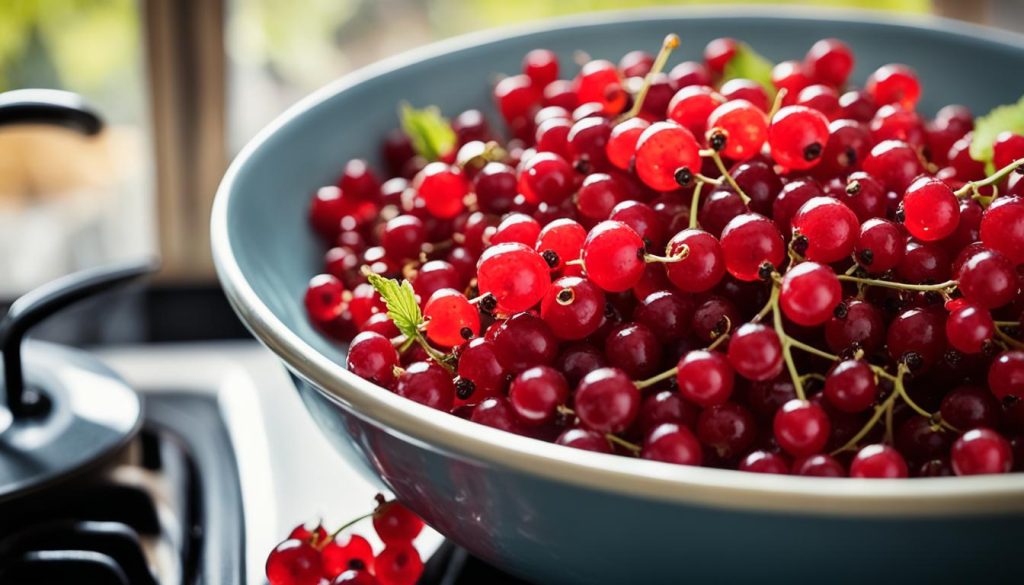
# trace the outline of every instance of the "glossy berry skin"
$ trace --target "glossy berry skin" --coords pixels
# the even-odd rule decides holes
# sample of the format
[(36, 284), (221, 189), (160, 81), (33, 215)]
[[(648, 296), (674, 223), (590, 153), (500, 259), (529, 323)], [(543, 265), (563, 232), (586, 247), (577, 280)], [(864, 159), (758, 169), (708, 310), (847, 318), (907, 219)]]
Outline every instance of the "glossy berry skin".
[(903, 257), (905, 249), (905, 234), (899, 226), (888, 220), (880, 218), (872, 218), (861, 224), (854, 252), (854, 256), (858, 264), (864, 268), (868, 273), (876, 275), (883, 274), (895, 268), (899, 264)]
[(420, 518), (403, 505), (395, 501), (391, 501), (380, 505), (374, 512), (372, 521), (375, 531), (385, 545), (407, 543), (416, 538), (422, 530), (424, 523)]
[(576, 206), (581, 216), (588, 219), (597, 221), (607, 219), (615, 206), (627, 197), (625, 190), (618, 180), (605, 173), (592, 173), (585, 177), (575, 197)]
[(369, 572), (365, 570), (347, 570), (340, 574), (331, 581), (331, 585), (381, 585), (379, 581)]
[(640, 279), (645, 269), (644, 250), (644, 243), (638, 234), (623, 223), (615, 221), (604, 221), (595, 226), (589, 233), (583, 245), (582, 259), (588, 279), (602, 289), (609, 292), (619, 292), (631, 289)]
[(846, 477), (846, 471), (842, 464), (830, 455), (824, 454), (818, 454), (797, 459), (793, 462), (792, 469), (792, 475), (820, 477)]
[(1018, 399), (1024, 399), (1024, 351), (1018, 350), (1011, 350), (1000, 353), (995, 359), (989, 369), (988, 376), (989, 387), (994, 395), (1001, 400), (1007, 397), (1014, 397)]
[(737, 52), (739, 46), (739, 42), (732, 38), (725, 37), (712, 40), (705, 46), (703, 54), (705, 62), (709, 70), (715, 73), (722, 73), (725, 67)]
[(473, 396), (465, 398), (458, 397), (461, 401), (473, 404), (488, 396), (498, 394), (503, 390), (505, 381), (505, 370), (498, 360), (494, 341), (478, 338), (472, 340), (461, 349), (457, 369), (457, 373), (459, 377), (472, 383)]
[(447, 288), (438, 290), (432, 295), (424, 306), (423, 313), (426, 322), (426, 336), (433, 342), (444, 347), (454, 347), (465, 342), (470, 338), (478, 336), (480, 331), (480, 319), (478, 309), (460, 292), (453, 289)]
[(913, 182), (905, 192), (902, 202), (904, 216), (903, 223), (908, 232), (913, 236), (923, 241), (931, 241), (940, 240), (949, 236), (955, 231), (960, 219), (959, 201), (948, 186), (940, 180), (928, 177), (921, 177)]
[(649, 431), (645, 437), (640, 456), (645, 459), (683, 465), (700, 465), (702, 461), (702, 452), (700, 442), (689, 429), (679, 424), (669, 422), (660, 424)]
[(768, 122), (765, 113), (747, 100), (737, 99), (718, 106), (711, 114), (707, 122), (708, 129), (706, 133), (709, 137), (719, 133), (725, 136), (725, 146), (721, 154), (733, 160), (745, 160), (759, 153), (767, 137)]
[(733, 370), (726, 357), (720, 352), (701, 350), (695, 350), (687, 353), (678, 361), (676, 378), (680, 394), (689, 401), (703, 407), (711, 406), (725, 403), (731, 395), (734, 387), (734, 375)]
[[(829, 122), (829, 137), (820, 161), (813, 171), (815, 175), (823, 178), (847, 175), (858, 171), (872, 144), (871, 137), (865, 128), (858, 122), (847, 119), (839, 119)], [(868, 218), (861, 215), (861, 209), (852, 206), (862, 220)], [(821, 86), (813, 86), (804, 91), (801, 95), (813, 89)]]
[(739, 100), (745, 100), (763, 112), (767, 112), (771, 105), (765, 88), (759, 83), (749, 79), (739, 78), (733, 78), (724, 82), (719, 89), (719, 93), (728, 101)]
[(794, 233), (798, 233), (807, 238), (807, 247), (805, 256), (808, 260), (828, 264), (844, 259), (852, 253), (859, 235), (860, 225), (854, 212), (837, 200), (829, 197), (815, 197), (806, 202), (795, 214), (792, 221)]
[(621, 222), (633, 229), (648, 245), (652, 249), (657, 249), (665, 244), (667, 227), (652, 206), (635, 200), (627, 200), (619, 203), (614, 207), (608, 219)]
[(628, 170), (632, 163), (638, 141), (643, 132), (649, 127), (651, 123), (641, 118), (635, 117), (620, 123), (613, 127), (605, 147), (606, 157), (611, 164), (622, 170)]
[(436, 217), (443, 219), (453, 218), (464, 210), (464, 199), (470, 188), (468, 180), (458, 167), (449, 165), (442, 162), (433, 162), (426, 165), (415, 178), (414, 186), (429, 212)]
[(819, 162), (829, 137), (828, 119), (821, 113), (805, 106), (785, 106), (774, 115), (768, 128), (768, 141), (774, 161), (786, 169), (799, 170), (811, 168)]
[(556, 408), (566, 402), (569, 392), (567, 383), (563, 375), (555, 369), (547, 366), (538, 366), (523, 371), (512, 381), (509, 391), (509, 402), (513, 410), (523, 423), (529, 425), (541, 425), (552, 421), (556, 414)]
[(1008, 304), (1017, 296), (1018, 282), (1014, 267), (1004, 255), (993, 250), (984, 249), (972, 255), (961, 266), (958, 275), (958, 286), (965, 299), (983, 308), (994, 309)]
[(454, 401), (455, 392), (452, 378), (445, 369), (435, 363), (423, 362), (415, 362), (407, 367), (404, 373), (399, 376), (395, 388), (396, 394), (425, 405), (445, 412), (450, 411)]
[(558, 78), (559, 68), (557, 56), (554, 52), (546, 49), (535, 49), (530, 51), (525, 55), (522, 66), (523, 72), (530, 80), (533, 86), (538, 87), (542, 87), (554, 81)]
[(395, 260), (403, 260), (414, 259), (418, 257), (422, 246), (426, 238), (426, 232), (423, 222), (416, 216), (407, 214), (398, 216), (385, 223), (381, 236), (381, 243), (388, 257)]
[(376, 558), (374, 564), (375, 575), (381, 585), (415, 585), (423, 572), (424, 566), (417, 550), (409, 543), (401, 544), (397, 543), (386, 546)]
[(878, 105), (897, 104), (908, 110), (913, 110), (920, 95), (920, 85), (915, 73), (906, 65), (896, 64), (891, 64), (880, 67), (868, 77), (865, 87), (867, 92)]
[(787, 182), (771, 205), (771, 216), (777, 226), (787, 235), (792, 232), (792, 218), (801, 207), (812, 198), (822, 197), (826, 195), (820, 184), (812, 179), (794, 179)]
[(555, 439), (555, 443), (559, 445), (567, 446), (583, 450), (595, 452), (611, 454), (613, 450), (609, 442), (603, 434), (580, 428), (573, 428), (565, 431)]
[(890, 479), (904, 478), (908, 477), (908, 470), (906, 462), (900, 453), (887, 445), (874, 444), (861, 448), (852, 461), (850, 467), (850, 477), (855, 478)]
[(491, 396), (483, 400), (471, 410), (470, 421), (514, 434), (525, 434), (525, 429), (513, 410), (507, 398)]
[(539, 97), (537, 89), (527, 75), (512, 75), (499, 81), (494, 88), (494, 98), (502, 117), (510, 123), (530, 115), (531, 110), (536, 107)]
[(357, 335), (350, 343), (347, 356), (347, 368), (360, 377), (385, 387), (390, 387), (395, 381), (394, 368), (399, 365), (399, 356), (391, 341), (378, 333), (367, 331)]
[(327, 274), (322, 274), (314, 277), (310, 280), (304, 298), (304, 303), (307, 313), (312, 321), (319, 324), (325, 324), (340, 316), (344, 308), (343, 294), (344, 286), (337, 277)]
[(934, 363), (940, 356), (943, 350), (945, 333), (943, 319), (936, 311), (924, 309), (915, 308), (902, 312), (890, 323), (886, 338), (889, 354), (892, 359), (898, 361), (906, 358), (909, 354), (914, 353), (918, 355), (926, 366)]
[(541, 303), (540, 315), (557, 338), (564, 340), (579, 340), (593, 334), (601, 324), (605, 308), (605, 296), (603, 291), (588, 280), (580, 277), (568, 276), (557, 279), (553, 282)]
[(644, 131), (638, 139), (635, 156), (635, 171), (642, 182), (654, 190), (664, 192), (677, 190), (680, 186), (676, 176), (682, 168), (693, 174), (698, 173), (701, 167), (701, 159), (699, 153), (699, 145), (693, 134), (685, 128), (672, 122), (656, 122)]
[(265, 569), (267, 578), (271, 585), (318, 585), (323, 575), (323, 567), (319, 552), (310, 543), (294, 539), (289, 539), (281, 543), (272, 551), (268, 557)]
[[(462, 289), (466, 280), (452, 264), (443, 260), (432, 260), (422, 264), (414, 276), (412, 284), (415, 292), (422, 300), (429, 300), (433, 294), (442, 289)], [(475, 259), (472, 264), (475, 265)]]
[(567, 266), (567, 262), (578, 259), (587, 234), (586, 230), (577, 222), (571, 219), (562, 218), (554, 220), (542, 228), (537, 238), (535, 246), (536, 251), (543, 255), (547, 251), (553, 251), (557, 256), (558, 261), (554, 268), (556, 270), (570, 271), (575, 267)]
[(991, 340), (995, 332), (995, 326), (991, 315), (986, 309), (970, 304), (964, 304), (951, 312), (946, 321), (946, 338), (951, 346), (962, 353), (971, 354), (980, 353), (983, 349), (986, 341)]
[(519, 243), (506, 243), (489, 247), (484, 252), (477, 264), (477, 273), (478, 287), (481, 294), (492, 293), (498, 301), (499, 309), (508, 312), (517, 312), (529, 309), (536, 305), (546, 293), (550, 282), (550, 268), (542, 256), (531, 248)]
[(1024, 136), (1011, 132), (1002, 132), (997, 136), (993, 146), (993, 163), (996, 169), (1000, 169), (1024, 157)]
[(708, 118), (715, 109), (725, 102), (725, 98), (706, 85), (695, 85), (681, 88), (668, 104), (668, 118), (690, 131), (693, 136), (705, 136)]
[(686, 247), (688, 255), (680, 261), (665, 264), (665, 270), (669, 279), (679, 290), (689, 293), (705, 292), (716, 286), (722, 279), (726, 270), (725, 262), (721, 246), (718, 240), (705, 231), (691, 227), (678, 233), (670, 239), (666, 249), (666, 255), (670, 257), (677, 255)]
[(517, 194), (517, 181), (515, 170), (508, 165), (500, 162), (489, 162), (473, 177), (473, 187), (481, 210), (490, 213), (503, 213), (509, 211), (513, 200)]
[(980, 229), (981, 240), (985, 246), (1001, 253), (1016, 265), (1024, 263), (1024, 200), (1018, 197), (998, 197), (983, 214)]
[(748, 450), (750, 446), (756, 438), (757, 426), (753, 416), (747, 408), (735, 402), (728, 402), (723, 404), (704, 409), (698, 419), (697, 426), (697, 435), (703, 445), (710, 449), (720, 458), (724, 460), (732, 460)]
[(499, 361), (507, 372), (515, 374), (534, 366), (549, 365), (557, 358), (558, 347), (557, 340), (545, 322), (533, 313), (517, 313), (500, 324), (494, 335), (494, 347)]
[(626, 93), (621, 87), (621, 80), (616, 65), (606, 60), (592, 60), (584, 65), (575, 81), (575, 87), (578, 97), (579, 103), (595, 102), (601, 104), (604, 114), (618, 114), (626, 104)]
[(761, 267), (766, 262), (776, 268), (780, 267), (785, 257), (785, 245), (781, 235), (773, 222), (762, 216), (754, 213), (746, 213), (733, 218), (723, 229), (720, 242), (726, 269), (737, 279), (745, 281), (758, 281)]
[(882, 182), (887, 189), (898, 192), (903, 192), (919, 174), (923, 171), (920, 160), (915, 150), (904, 142), (897, 140), (885, 140), (874, 145), (871, 149), (863, 164), (863, 170)]
[(943, 420), (961, 430), (967, 430), (980, 427), (997, 428), (1000, 424), (1000, 420), (1002, 413), (1001, 405), (988, 389), (975, 386), (961, 386), (950, 391), (942, 400), (940, 411)]
[(579, 383), (574, 398), (576, 412), (582, 424), (588, 429), (602, 433), (619, 433), (627, 429), (634, 421), (638, 412), (641, 398), (639, 390), (625, 372), (615, 368), (606, 367), (594, 371), (586, 375)]
[(912, 239), (908, 239), (904, 248), (903, 256), (896, 268), (896, 274), (899, 280), (911, 284), (919, 284), (929, 282), (938, 283), (946, 280), (950, 277), (951, 265), (950, 260), (944, 248), (937, 243), (927, 243)]
[(784, 365), (783, 360), (781, 343), (777, 334), (774, 330), (758, 323), (747, 323), (734, 330), (728, 346), (728, 359), (734, 370), (746, 379), (754, 381), (762, 381), (771, 379), (780, 374)]
[(793, 456), (804, 457), (821, 452), (824, 448), (831, 432), (831, 424), (827, 415), (821, 407), (811, 402), (793, 399), (783, 405), (776, 414), (773, 423), (774, 436), (780, 447)]
[(668, 343), (685, 337), (689, 332), (694, 310), (694, 302), (689, 296), (670, 290), (658, 290), (647, 295), (636, 308), (633, 315), (635, 320), (649, 329), (661, 343)]
[(788, 270), (783, 277), (780, 293), (780, 306), (788, 319), (799, 325), (808, 326), (816, 326), (824, 323), (833, 316), (833, 311), (842, 299), (842, 289), (839, 281), (832, 269), (827, 266), (813, 262), (803, 262)]
[(567, 199), (574, 191), (573, 171), (568, 162), (559, 155), (552, 152), (539, 152), (523, 164), (520, 170), (518, 188), (528, 202), (557, 204)]
[(623, 323), (610, 331), (605, 339), (605, 351), (610, 365), (620, 369), (634, 379), (641, 379), (651, 376), (657, 372), (661, 362), (662, 346), (651, 330), (644, 325), (636, 323)]
[(879, 349), (885, 340), (886, 329), (881, 309), (870, 303), (857, 299), (847, 299), (844, 303), (846, 309), (845, 314), (835, 315), (825, 324), (824, 330), (826, 342), (830, 350), (834, 353), (841, 353), (852, 348), (855, 344), (869, 354)]
[(846, 82), (854, 66), (854, 58), (852, 50), (843, 41), (832, 38), (818, 40), (805, 55), (804, 62), (808, 75), (817, 82), (835, 87), (842, 87)]
[(1010, 444), (1003, 436), (989, 429), (982, 428), (968, 431), (955, 442), (951, 450), (951, 461), (954, 472), (959, 476), (985, 474), (1007, 473), (1013, 468), (1013, 455)]
[(861, 360), (850, 359), (838, 362), (826, 376), (824, 394), (830, 404), (843, 412), (856, 413), (865, 411), (875, 402), (878, 392), (875, 374), (867, 363)]
[(530, 216), (522, 213), (510, 213), (504, 217), (490, 237), (490, 244), (494, 245), (509, 242), (517, 242), (533, 248), (539, 235), (541, 228), (537, 220)]
[(677, 392), (670, 390), (664, 390), (646, 397), (641, 404), (636, 423), (636, 429), (645, 434), (660, 424), (670, 422), (693, 428), (699, 414), (699, 408), (685, 400)]
[(746, 455), (740, 462), (738, 470), (757, 473), (785, 474), (789, 474), (789, 466), (783, 456), (779, 454), (767, 451), (757, 450)]
[(783, 105), (788, 106), (793, 104), (802, 90), (812, 83), (802, 63), (794, 60), (780, 61), (772, 68), (771, 75), (773, 85), (779, 90), (786, 90), (787, 94), (783, 101)]

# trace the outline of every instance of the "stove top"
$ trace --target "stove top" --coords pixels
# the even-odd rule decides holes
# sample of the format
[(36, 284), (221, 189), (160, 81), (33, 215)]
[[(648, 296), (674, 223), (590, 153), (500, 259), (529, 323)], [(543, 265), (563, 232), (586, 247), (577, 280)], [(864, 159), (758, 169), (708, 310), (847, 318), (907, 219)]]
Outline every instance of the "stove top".
[[(223, 565), (216, 578), (184, 582), (233, 583), (232, 577), (246, 583), (263, 583), (266, 555), (296, 525), (320, 519), (328, 526), (337, 526), (369, 510), (380, 487), (367, 482), (340, 457), (321, 434), (302, 405), (282, 365), (274, 355), (254, 341), (122, 346), (93, 352), (144, 396), (148, 416), (153, 407), (166, 415), (165, 403), (180, 404), (174, 407), (184, 411), (200, 403), (214, 406), (222, 433), (219, 437), (203, 437), (202, 443), (228, 449), (236, 470), (241, 516), (236, 524), (243, 536), (243, 545), (230, 551), (224, 546), (214, 556)], [(503, 574), (448, 543), (437, 533), (426, 528), (415, 544), (428, 564), (420, 584), (517, 584), (523, 582)], [(370, 528), (356, 529), (377, 547), (381, 546)], [(220, 531), (227, 539), (230, 520), (221, 521)], [(212, 512), (229, 512), (215, 498)], [(208, 541), (222, 539), (205, 529)], [(191, 413), (188, 417), (213, 416), (209, 408), (205, 414)], [(227, 566), (234, 564), (237, 576), (229, 575)], [(245, 558), (231, 559), (233, 553)]]

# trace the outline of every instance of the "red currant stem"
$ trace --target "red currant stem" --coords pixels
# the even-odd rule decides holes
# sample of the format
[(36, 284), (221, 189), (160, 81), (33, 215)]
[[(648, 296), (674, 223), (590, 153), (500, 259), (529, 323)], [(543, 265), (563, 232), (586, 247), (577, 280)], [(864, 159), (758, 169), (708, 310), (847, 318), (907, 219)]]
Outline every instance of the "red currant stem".
[(767, 115), (769, 122), (779, 110), (782, 106), (783, 101), (785, 97), (788, 93), (788, 90), (784, 88), (780, 88), (776, 94), (774, 99), (770, 110)]
[(860, 267), (859, 263), (854, 262), (854, 264), (844, 272), (844, 275), (849, 276), (850, 276), (856, 273), (856, 272)]
[(921, 148), (914, 150), (920, 163), (922, 167), (930, 174), (935, 174), (940, 170), (938, 166), (928, 160), (924, 155)]
[[(649, 378), (635, 382), (637, 389), (644, 389), (660, 382), (671, 378), (677, 375), (678, 371), (678, 367), (674, 367)], [(712, 351), (728, 339), (730, 334), (728, 330), (715, 338), (714, 341), (705, 348), (706, 351)], [(731, 330), (731, 323), (729, 326)]]
[(1020, 327), (1020, 322), (1016, 321), (1003, 321), (995, 320), (994, 325), (998, 327)]
[(634, 117), (640, 113), (644, 102), (655, 77), (658, 74), (663, 70), (672, 51), (680, 45), (680, 40), (677, 34), (671, 33), (665, 37), (661, 48), (651, 68), (647, 74), (630, 110), (629, 110), (614, 121), (617, 124)]
[(584, 263), (582, 259), (575, 259), (573, 260), (567, 261), (566, 260), (565, 265), (569, 265), (584, 266)]
[(563, 405), (556, 405), (556, 411), (560, 414), (567, 416), (571, 416), (575, 417), (576, 415), (575, 411), (571, 408), (567, 406)]
[(689, 210), (689, 228), (694, 229), (698, 227), (698, 211), (700, 199), (700, 195), (704, 184), (704, 182), (698, 182), (694, 189)]
[[(854, 449), (860, 442), (874, 427), (888, 408), (892, 405), (899, 394), (899, 390), (897, 389), (881, 404), (875, 407), (874, 411), (871, 417), (860, 430), (843, 445), (830, 453), (834, 455), (846, 451)], [(893, 385), (898, 388), (902, 387), (902, 378), (907, 369), (901, 366), (899, 373)]]
[(826, 377), (819, 373), (813, 372), (802, 375), (801, 380), (803, 382), (810, 380), (816, 380), (824, 382), (826, 379)]
[(332, 540), (336, 538), (340, 533), (354, 525), (359, 522), (373, 516), (375, 512), (371, 512), (355, 518), (346, 523), (330, 534), (330, 539)]
[(652, 254), (644, 254), (645, 261), (649, 263), (674, 263), (679, 262), (685, 259), (689, 256), (690, 249), (688, 245), (684, 244), (677, 252), (669, 256), (660, 256)]
[(393, 375), (396, 379), (405, 373), (405, 369), (400, 366), (395, 365), (393, 368)]
[(827, 360), (834, 361), (839, 361), (839, 357), (833, 354), (821, 350), (815, 347), (800, 341), (794, 338), (789, 338), (789, 343), (794, 347)]
[(578, 66), (582, 67), (592, 60), (591, 56), (588, 52), (581, 50), (575, 50), (573, 53), (573, 60)]
[(717, 179), (705, 176), (705, 175), (698, 173), (693, 177), (698, 181), (702, 183), (708, 183), (715, 186), (719, 186), (723, 183), (722, 179)]
[(641, 447), (633, 443), (619, 437), (611, 433), (607, 433), (605, 437), (611, 444), (617, 445), (630, 451), (635, 455), (638, 455), (641, 451)]
[(1012, 347), (1019, 349), (1024, 349), (1024, 343), (1012, 337), (1000, 329), (998, 323), (995, 330), (995, 332), (997, 337), (1005, 344)]
[(862, 285), (875, 286), (904, 290), (917, 291), (948, 291), (954, 288), (957, 284), (957, 280), (951, 280), (936, 284), (924, 284), (918, 285), (902, 283), (884, 280), (863, 278), (844, 274), (836, 276), (841, 281), (854, 282)]
[(439, 351), (431, 346), (426, 339), (421, 334), (416, 336), (416, 341), (433, 360), (446, 369), (450, 373), (454, 373), (454, 370), (449, 361), (450, 356)]
[(739, 196), (745, 205), (749, 205), (750, 199), (732, 177), (725, 165), (720, 155), (717, 151), (712, 150), (711, 158), (722, 175), (722, 177)]
[(885, 411), (885, 429), (884, 442), (890, 445), (894, 443), (893, 438), (893, 420), (894, 402), (888, 402)]
[(772, 310), (773, 305), (770, 299), (762, 308), (751, 320), (751, 322), (759, 322), (765, 318)]
[(795, 340), (791, 339), (786, 333), (783, 326), (781, 310), (779, 306), (779, 302), (780, 286), (776, 284), (772, 288), (771, 296), (769, 302), (772, 308), (774, 328), (781, 342), (784, 360), (794, 385), (796, 396), (801, 400), (806, 400), (806, 395), (804, 391), (800, 375), (795, 365), (791, 352), (791, 348)]
[(970, 193), (975, 191), (979, 188), (992, 185), (1000, 181), (1023, 164), (1024, 164), (1024, 159), (1019, 159), (1005, 166), (986, 178), (978, 181), (973, 181), (969, 182), (958, 189), (953, 193), (958, 197), (962, 197)]

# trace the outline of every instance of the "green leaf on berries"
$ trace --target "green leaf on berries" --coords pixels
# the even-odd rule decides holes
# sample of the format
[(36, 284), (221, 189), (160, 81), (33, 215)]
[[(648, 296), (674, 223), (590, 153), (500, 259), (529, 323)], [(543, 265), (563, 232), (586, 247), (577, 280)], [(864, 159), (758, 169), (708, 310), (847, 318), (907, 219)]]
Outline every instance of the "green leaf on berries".
[(762, 85), (765, 89), (769, 96), (774, 96), (775, 90), (772, 80), (773, 63), (758, 53), (746, 43), (740, 43), (737, 47), (735, 55), (726, 63), (723, 74), (723, 81), (738, 78), (749, 79)]
[(989, 174), (993, 171), (992, 167), (994, 142), (1000, 133), (1008, 131), (1024, 135), (1024, 96), (1014, 104), (998, 106), (985, 115), (976, 119), (970, 147), (970, 154), (972, 158), (987, 165)]
[(367, 276), (368, 281), (380, 295), (387, 307), (387, 314), (401, 333), (411, 339), (419, 335), (419, 327), (424, 320), (412, 286), (407, 279), (400, 283), (396, 280), (387, 278), (372, 273)]
[(457, 138), (447, 119), (442, 116), (438, 107), (432, 105), (422, 109), (414, 109), (407, 103), (402, 103), (400, 107), (401, 127), (409, 137), (415, 151), (429, 161), (435, 161), (452, 151), (456, 145)]

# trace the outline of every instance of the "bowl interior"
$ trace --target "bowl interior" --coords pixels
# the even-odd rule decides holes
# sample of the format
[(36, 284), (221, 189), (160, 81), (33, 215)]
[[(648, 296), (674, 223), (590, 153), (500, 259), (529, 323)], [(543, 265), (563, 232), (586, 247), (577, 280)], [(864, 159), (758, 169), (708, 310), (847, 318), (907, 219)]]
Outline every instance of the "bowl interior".
[[(819, 19), (799, 16), (792, 12), (773, 10), (773, 14), (728, 16), (696, 11), (667, 11), (606, 14), (502, 33), (485, 33), (438, 44), (379, 63), (347, 77), (307, 98), (262, 132), (235, 161), (220, 191), (214, 218), (215, 255), (230, 296), (245, 288), (245, 300), (235, 299), (236, 305), (258, 305), (304, 344), (301, 351), (314, 351), (344, 367), (344, 350), (317, 333), (308, 322), (300, 299), (309, 278), (322, 270), (323, 247), (306, 224), (308, 199), (316, 188), (335, 181), (346, 159), (361, 157), (376, 161), (381, 137), (397, 125), (397, 106), (405, 100), (419, 107), (435, 103), (449, 116), (471, 107), (483, 109), (496, 129), (500, 126), (490, 98), (490, 84), (496, 74), (517, 72), (524, 52), (542, 46), (558, 52), (567, 76), (575, 72), (571, 54), (578, 49), (611, 61), (638, 47), (654, 52), (667, 32), (679, 33), (682, 43), (669, 65), (688, 59), (698, 59), (705, 42), (724, 35), (744, 40), (772, 60), (800, 58), (816, 39), (839, 37), (853, 46), (858, 60), (852, 80), (861, 85), (868, 73), (884, 63), (903, 62), (917, 68), (925, 91), (919, 109), (929, 115), (945, 104), (962, 103), (982, 114), (997, 105), (1017, 100), (1024, 91), (1024, 79), (1012, 73), (1024, 70), (1024, 47), (1016, 37), (946, 22), (868, 22), (865, 15), (839, 14), (843, 18)], [(239, 306), (244, 319), (255, 307)], [(279, 341), (264, 339), (273, 349)]]

